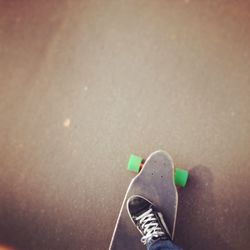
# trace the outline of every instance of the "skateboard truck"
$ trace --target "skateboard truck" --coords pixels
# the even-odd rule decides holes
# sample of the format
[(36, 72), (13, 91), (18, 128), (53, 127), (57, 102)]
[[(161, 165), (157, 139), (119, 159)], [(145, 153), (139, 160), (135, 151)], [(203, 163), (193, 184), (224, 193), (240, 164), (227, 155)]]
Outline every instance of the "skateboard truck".
[[(128, 164), (128, 170), (131, 171), (138, 173), (140, 172), (143, 167), (144, 163), (145, 163), (145, 159), (142, 158), (136, 155), (132, 154), (131, 155)], [(188, 179), (189, 174), (188, 171), (180, 168), (175, 168), (175, 184), (182, 187), (185, 187)]]

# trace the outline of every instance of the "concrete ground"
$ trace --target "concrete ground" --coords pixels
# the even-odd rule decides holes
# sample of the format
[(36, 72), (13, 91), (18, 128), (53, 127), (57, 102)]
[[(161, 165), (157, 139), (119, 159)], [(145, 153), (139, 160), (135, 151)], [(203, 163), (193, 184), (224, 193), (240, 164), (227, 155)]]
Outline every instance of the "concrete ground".
[(250, 1), (203, 0), (149, 1), (140, 0), (80, 1), (67, 0), (55, 1), (8, 1), (0, 0), (0, 110), (1, 114), (0, 133), (0, 244), (9, 245), (21, 250), (107, 249), (125, 191), (134, 174), (127, 171), (126, 166), (131, 152), (145, 157), (159, 148), (169, 152), (178, 166), (189, 169), (191, 174), (188, 186), (179, 192), (179, 206), (175, 241), (185, 249), (250, 249), (250, 198), (249, 194), (250, 160)]

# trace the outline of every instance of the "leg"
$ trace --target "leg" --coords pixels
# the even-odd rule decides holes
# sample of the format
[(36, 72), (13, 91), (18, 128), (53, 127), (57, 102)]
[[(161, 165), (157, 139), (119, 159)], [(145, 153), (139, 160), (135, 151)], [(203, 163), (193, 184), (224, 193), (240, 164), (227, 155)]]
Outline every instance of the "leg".
[(151, 243), (147, 244), (147, 250), (182, 250), (182, 248), (180, 248), (173, 243), (172, 241), (168, 240), (157, 240)]

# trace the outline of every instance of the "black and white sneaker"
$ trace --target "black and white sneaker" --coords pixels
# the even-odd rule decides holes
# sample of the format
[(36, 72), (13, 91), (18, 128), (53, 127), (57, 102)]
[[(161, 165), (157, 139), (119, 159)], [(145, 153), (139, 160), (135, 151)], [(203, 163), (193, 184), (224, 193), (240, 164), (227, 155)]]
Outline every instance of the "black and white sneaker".
[(151, 202), (143, 197), (138, 195), (135, 195), (130, 197), (127, 201), (127, 208), (129, 215), (131, 219), (138, 229), (142, 235), (141, 242), (146, 245), (152, 241), (160, 239), (171, 240), (170, 234), (162, 215)]

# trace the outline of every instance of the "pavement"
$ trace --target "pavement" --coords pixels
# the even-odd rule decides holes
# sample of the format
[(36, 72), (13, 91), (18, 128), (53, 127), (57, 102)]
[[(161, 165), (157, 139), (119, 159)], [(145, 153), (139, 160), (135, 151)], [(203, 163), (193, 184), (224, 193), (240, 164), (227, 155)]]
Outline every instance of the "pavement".
[(249, 194), (250, 162), (250, 6), (249, 1), (204, 0), (150, 1), (139, 0), (81, 1), (62, 0), (58, 1), (2, 1), (0, 3), (0, 221), (0, 247), (9, 246), (18, 250), (50, 250), (107, 249), (127, 186), (134, 175), (125, 169), (131, 152), (146, 157), (155, 150), (162, 149), (170, 153), (176, 165), (190, 171), (190, 180), (186, 188), (179, 190), (179, 205), (175, 241), (185, 249), (228, 249), (250, 249), (250, 198)]

